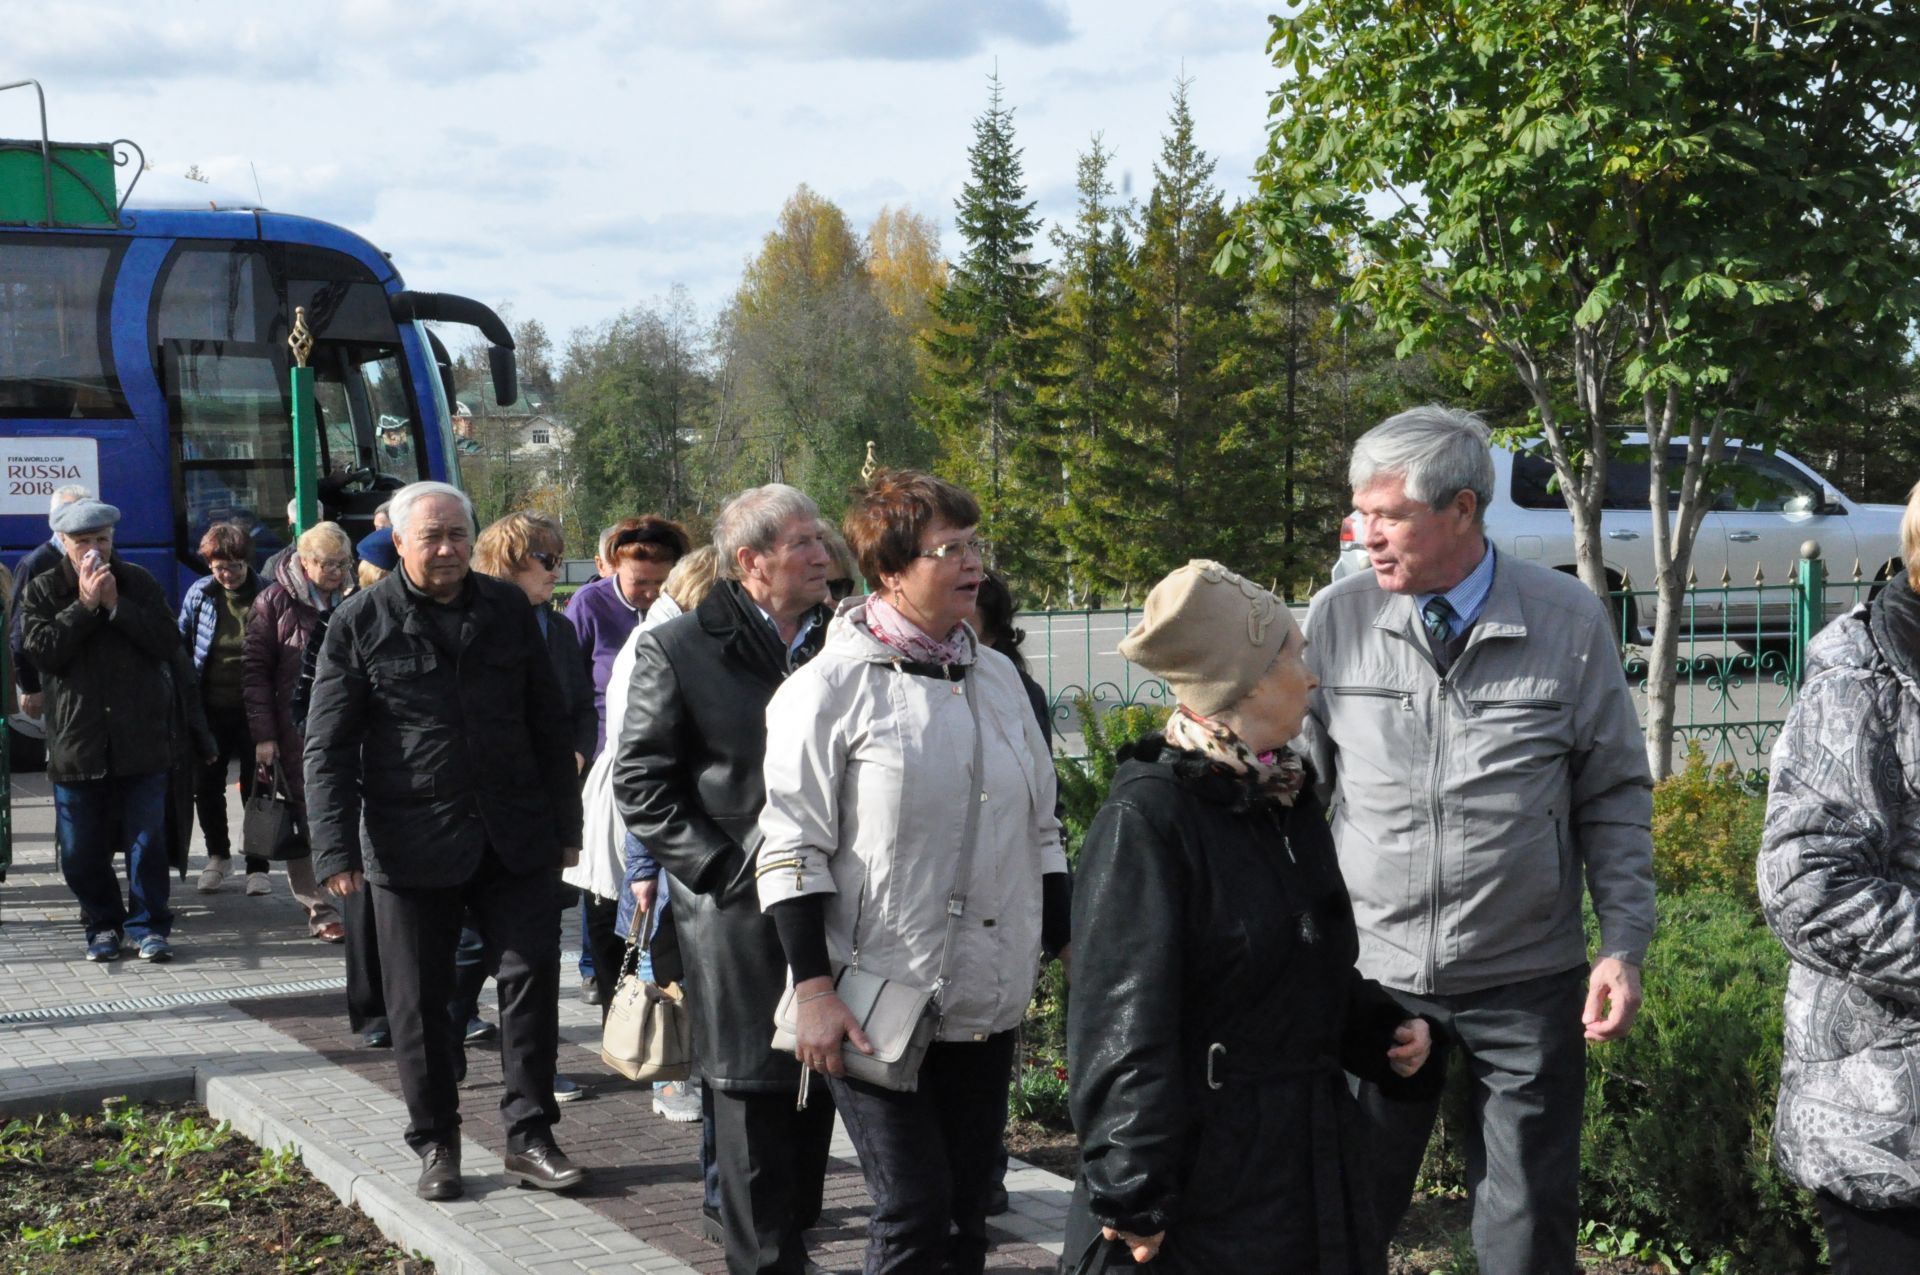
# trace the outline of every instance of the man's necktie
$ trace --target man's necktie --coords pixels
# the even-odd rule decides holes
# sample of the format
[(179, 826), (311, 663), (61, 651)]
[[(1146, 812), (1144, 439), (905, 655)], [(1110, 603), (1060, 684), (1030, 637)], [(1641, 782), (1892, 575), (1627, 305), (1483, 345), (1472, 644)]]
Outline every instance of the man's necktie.
[(1456, 613), (1454, 609), (1444, 596), (1436, 596), (1430, 599), (1421, 610), (1427, 633), (1435, 644), (1443, 644), (1450, 640), (1452, 632), (1452, 621)]

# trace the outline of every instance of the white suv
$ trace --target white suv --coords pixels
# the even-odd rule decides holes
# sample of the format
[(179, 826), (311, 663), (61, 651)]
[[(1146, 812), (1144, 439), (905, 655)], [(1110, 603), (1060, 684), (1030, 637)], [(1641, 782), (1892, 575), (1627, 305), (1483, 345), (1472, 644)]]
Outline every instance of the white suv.
[[(1727, 449), (1728, 474), (1699, 532), (1690, 569), (1700, 584), (1693, 601), (1694, 631), (1726, 632), (1740, 640), (1780, 637), (1790, 632), (1791, 595), (1778, 587), (1791, 582), (1804, 541), (1818, 542), (1830, 583), (1850, 583), (1857, 560), (1863, 581), (1880, 582), (1899, 566), (1902, 505), (1861, 504), (1848, 499), (1812, 469), (1786, 453), (1733, 444)], [(1545, 457), (1494, 448), (1495, 494), (1486, 512), (1486, 533), (1499, 552), (1573, 572), (1575, 559), (1571, 517), (1557, 491), (1550, 489), (1553, 469)], [(1652, 590), (1654, 582), (1646, 464), (1615, 458), (1609, 464), (1601, 530), (1608, 578), (1615, 589)], [(1334, 579), (1371, 568), (1359, 539), (1358, 514), (1343, 519)], [(1648, 640), (1652, 622), (1650, 601), (1627, 616), (1630, 642)], [(1829, 588), (1826, 598), (1828, 620), (1852, 605), (1853, 589)], [(1683, 445), (1674, 448), (1670, 471), (1676, 475), (1685, 461)], [(1757, 570), (1771, 590), (1752, 593)], [(1725, 595), (1719, 591), (1724, 571), (1730, 587)]]

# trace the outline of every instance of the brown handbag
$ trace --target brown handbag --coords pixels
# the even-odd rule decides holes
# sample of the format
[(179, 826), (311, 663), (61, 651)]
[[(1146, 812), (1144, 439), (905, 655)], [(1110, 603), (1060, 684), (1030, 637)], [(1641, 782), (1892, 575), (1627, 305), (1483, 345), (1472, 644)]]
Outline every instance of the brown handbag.
[(690, 1014), (678, 982), (662, 986), (639, 976), (638, 966), (649, 915), (643, 911), (635, 916), (619, 982), (614, 992), (603, 1029), (601, 1057), (605, 1064), (630, 1080), (648, 1082), (685, 1080), (691, 1075), (692, 1035)]

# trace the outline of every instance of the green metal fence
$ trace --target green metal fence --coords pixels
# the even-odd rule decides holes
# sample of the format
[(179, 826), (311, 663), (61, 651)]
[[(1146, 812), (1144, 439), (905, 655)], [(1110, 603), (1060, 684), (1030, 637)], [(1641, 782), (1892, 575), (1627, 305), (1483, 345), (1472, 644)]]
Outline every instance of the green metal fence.
[[(1696, 742), (1710, 763), (1732, 763), (1757, 780), (1804, 677), (1806, 644), (1825, 624), (1871, 596), (1879, 582), (1863, 578), (1856, 563), (1850, 579), (1830, 581), (1818, 556), (1801, 559), (1781, 581), (1695, 583), (1684, 593), (1684, 618), (1676, 657), (1674, 739), (1680, 751)], [(1172, 697), (1164, 682), (1123, 660), (1114, 648), (1141, 615), (1135, 606), (1101, 610), (1028, 612), (1019, 619), (1033, 676), (1045, 689), (1063, 752), (1079, 754), (1080, 702), (1102, 713), (1121, 705), (1171, 706)], [(1625, 671), (1644, 720), (1649, 673), (1647, 654), (1657, 599), (1652, 590), (1624, 589), (1613, 594)]]

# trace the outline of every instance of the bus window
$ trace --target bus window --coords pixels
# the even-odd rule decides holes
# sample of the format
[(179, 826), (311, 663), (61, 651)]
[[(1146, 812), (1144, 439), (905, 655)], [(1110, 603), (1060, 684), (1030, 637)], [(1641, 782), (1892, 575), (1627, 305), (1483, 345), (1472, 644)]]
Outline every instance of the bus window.
[(374, 454), (374, 467), (378, 473), (405, 483), (417, 480), (424, 472), (420, 463), (421, 450), (417, 444), (417, 424), (409, 407), (401, 375), (401, 362), (398, 352), (362, 361), (358, 368), (374, 418), (377, 439)]
[(193, 543), (215, 521), (237, 521), (254, 529), (256, 548), (264, 555), (285, 543), (286, 505), (292, 497), (291, 429), (285, 360), (271, 346), (240, 342), (166, 341), (162, 351), (171, 409), (178, 431), (185, 532)]
[(196, 340), (268, 342), (275, 311), (264, 255), (244, 247), (184, 250), (175, 257), (166, 274), (155, 317), (157, 334), (161, 340)]
[(0, 236), (0, 342), (0, 419), (56, 419), (124, 417), (128, 411), (112, 362), (108, 322), (113, 277), (121, 249), (117, 244), (40, 236)]

